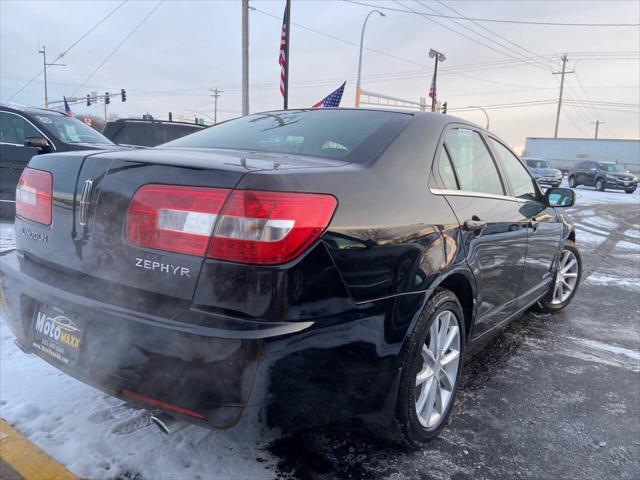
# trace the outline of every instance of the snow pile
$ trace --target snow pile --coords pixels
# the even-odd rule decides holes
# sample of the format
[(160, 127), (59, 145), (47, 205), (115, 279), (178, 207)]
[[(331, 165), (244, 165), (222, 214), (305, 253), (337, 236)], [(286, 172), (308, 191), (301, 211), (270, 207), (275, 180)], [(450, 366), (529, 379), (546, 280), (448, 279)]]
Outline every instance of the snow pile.
[(187, 479), (260, 479), (276, 477), (275, 460), (259, 445), (234, 442), (222, 433), (192, 426), (171, 436), (164, 435), (151, 425), (148, 412), (131, 408), (119, 400), (104, 394), (67, 376), (34, 355), (25, 355), (14, 343), (14, 338), (5, 320), (0, 318), (0, 415), (21, 433), (81, 478)]

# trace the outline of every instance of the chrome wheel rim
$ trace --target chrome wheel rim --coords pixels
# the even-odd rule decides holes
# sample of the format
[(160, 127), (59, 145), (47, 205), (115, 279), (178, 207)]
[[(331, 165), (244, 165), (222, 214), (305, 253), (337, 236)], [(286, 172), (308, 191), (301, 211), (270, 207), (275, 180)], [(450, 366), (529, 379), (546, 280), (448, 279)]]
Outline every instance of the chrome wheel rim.
[(416, 376), (415, 387), (415, 406), (417, 417), (421, 425), (428, 429), (433, 429), (441, 423), (448, 408), (453, 398), (453, 391), (457, 380), (460, 357), (460, 348), (461, 342), (459, 324), (457, 317), (452, 311), (446, 310), (438, 314), (431, 325), (430, 330), (421, 352), (422, 365)]
[(561, 304), (567, 300), (575, 289), (577, 283), (579, 270), (579, 265), (575, 254), (569, 250), (563, 250), (556, 276), (554, 291), (551, 303), (554, 304)]

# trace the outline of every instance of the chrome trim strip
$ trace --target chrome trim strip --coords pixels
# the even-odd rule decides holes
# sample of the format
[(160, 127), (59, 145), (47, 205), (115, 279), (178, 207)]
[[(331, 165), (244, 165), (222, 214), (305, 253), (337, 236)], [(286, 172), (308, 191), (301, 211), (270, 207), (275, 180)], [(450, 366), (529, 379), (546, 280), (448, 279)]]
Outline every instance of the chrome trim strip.
[[(4, 113), (14, 115), (19, 117), (26, 121), (28, 123), (35, 129), (42, 134), (42, 136), (48, 140), (54, 151), (57, 150), (55, 145), (47, 135), (39, 128), (35, 125), (30, 120), (23, 116), (17, 113), (8, 111), (6, 110), (1, 110), (0, 113)], [(12, 145), (24, 147), (24, 145), (10, 143), (10, 145)]]
[(433, 194), (440, 195), (460, 196), (469, 197), (486, 198), (493, 199), (514, 201), (519, 203), (524, 201), (515, 197), (500, 195), (491, 194), (480, 192), (468, 191), (460, 190), (444, 189), (430, 188), (430, 190)]
[(93, 182), (92, 180), (85, 180), (83, 187), (80, 203), (79, 216), (79, 222), (81, 226), (86, 225), (87, 218), (89, 205), (90, 205)]

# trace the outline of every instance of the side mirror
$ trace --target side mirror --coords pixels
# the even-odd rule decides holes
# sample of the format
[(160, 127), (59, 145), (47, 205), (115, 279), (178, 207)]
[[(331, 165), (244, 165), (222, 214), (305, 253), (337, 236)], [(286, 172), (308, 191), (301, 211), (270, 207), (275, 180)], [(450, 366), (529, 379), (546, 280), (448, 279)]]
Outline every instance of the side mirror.
[(24, 147), (34, 148), (38, 148), (42, 152), (46, 152), (51, 149), (51, 145), (47, 139), (43, 137), (27, 137), (24, 142)]
[(548, 206), (553, 207), (572, 207), (575, 203), (575, 193), (572, 189), (566, 188), (548, 188), (545, 193), (546, 202)]
[(589, 171), (596, 172), (597, 172), (597, 168), (593, 167), (589, 169), (591, 170)]

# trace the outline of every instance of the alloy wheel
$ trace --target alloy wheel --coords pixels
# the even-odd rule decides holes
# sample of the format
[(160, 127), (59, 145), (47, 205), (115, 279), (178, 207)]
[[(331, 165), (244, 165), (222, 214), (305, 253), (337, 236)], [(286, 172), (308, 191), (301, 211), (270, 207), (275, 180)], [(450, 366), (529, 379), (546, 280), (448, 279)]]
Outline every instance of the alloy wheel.
[(556, 276), (554, 291), (551, 303), (556, 305), (564, 302), (570, 297), (576, 286), (579, 272), (579, 263), (574, 253), (569, 250), (563, 250)]
[(421, 354), (423, 362), (420, 371), (416, 374), (415, 391), (415, 405), (417, 417), (421, 425), (429, 430), (438, 426), (444, 418), (449, 405), (453, 398), (453, 393), (456, 383), (460, 358), (461, 341), (459, 323), (455, 314), (448, 309), (438, 314), (431, 325), (429, 333), (422, 348)]

